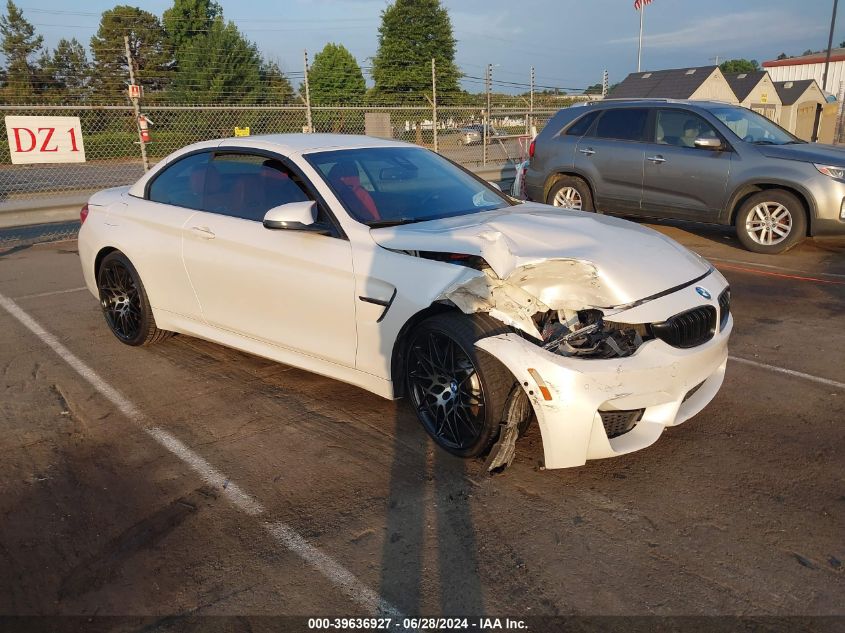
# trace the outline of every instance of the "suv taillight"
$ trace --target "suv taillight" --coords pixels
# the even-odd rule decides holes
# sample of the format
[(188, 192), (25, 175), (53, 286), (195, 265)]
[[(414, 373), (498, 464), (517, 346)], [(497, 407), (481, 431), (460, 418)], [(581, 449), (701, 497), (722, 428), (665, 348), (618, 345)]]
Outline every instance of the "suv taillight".
[(88, 216), (89, 211), (89, 207), (87, 203), (81, 208), (80, 213), (80, 223), (83, 225)]
[(529, 148), (528, 152), (529, 158), (533, 158), (535, 153), (535, 140), (532, 140), (529, 146)]

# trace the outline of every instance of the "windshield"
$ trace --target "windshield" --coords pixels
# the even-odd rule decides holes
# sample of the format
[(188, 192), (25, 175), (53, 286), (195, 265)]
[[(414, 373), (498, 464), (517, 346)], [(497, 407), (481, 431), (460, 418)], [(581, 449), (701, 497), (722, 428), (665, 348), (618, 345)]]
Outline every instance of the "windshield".
[(751, 110), (740, 107), (713, 108), (711, 112), (740, 139), (746, 142), (757, 144), (782, 145), (803, 142), (765, 117)]
[(370, 226), (382, 226), (409, 223), (463, 215), (503, 208), (513, 204), (502, 193), (438, 155), (422, 148), (404, 147), (382, 147), (329, 151), (309, 154), (305, 157), (321, 175), (353, 218)]

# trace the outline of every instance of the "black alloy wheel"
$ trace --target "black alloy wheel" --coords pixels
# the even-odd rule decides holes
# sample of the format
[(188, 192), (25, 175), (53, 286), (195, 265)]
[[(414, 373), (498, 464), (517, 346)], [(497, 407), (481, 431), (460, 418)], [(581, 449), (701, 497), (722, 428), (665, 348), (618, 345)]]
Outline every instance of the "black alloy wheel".
[(510, 331), (500, 322), (485, 315), (467, 315), (456, 313), (446, 313), (431, 318), (423, 322), (412, 332), (406, 349), (405, 374), (411, 403), (424, 428), (439, 446), (456, 455), (464, 457), (475, 457), (488, 451), (498, 436), (507, 400), (515, 381), (509, 371), (496, 359), (473, 345), (481, 338)]
[(121, 342), (134, 346), (150, 344), (168, 338), (172, 333), (157, 328), (145, 289), (135, 268), (124, 254), (118, 251), (114, 251), (105, 256), (97, 271), (97, 283), (100, 301), (104, 316), (111, 331)]

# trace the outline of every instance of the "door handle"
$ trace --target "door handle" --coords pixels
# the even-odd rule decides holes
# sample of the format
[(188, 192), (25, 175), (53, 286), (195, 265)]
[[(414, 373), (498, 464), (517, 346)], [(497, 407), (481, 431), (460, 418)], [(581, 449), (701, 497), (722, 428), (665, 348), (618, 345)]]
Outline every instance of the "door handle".
[(590, 156), (596, 153), (595, 152), (592, 148), (586, 148), (582, 149), (577, 150), (583, 154), (589, 156)]
[(657, 164), (666, 162), (666, 159), (664, 158), (660, 155), (655, 155), (657, 156), (647, 157), (647, 160), (653, 162), (651, 163)]
[(207, 227), (203, 226), (194, 226), (190, 229), (194, 234), (205, 239), (214, 239), (216, 234)]

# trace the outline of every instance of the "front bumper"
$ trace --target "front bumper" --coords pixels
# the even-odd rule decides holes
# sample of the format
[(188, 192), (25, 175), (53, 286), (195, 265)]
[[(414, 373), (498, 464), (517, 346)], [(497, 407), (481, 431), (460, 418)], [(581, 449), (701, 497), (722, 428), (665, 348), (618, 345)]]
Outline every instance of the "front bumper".
[[(475, 345), (494, 356), (512, 372), (531, 400), (542, 433), (545, 468), (562, 468), (583, 465), (587, 460), (616, 456), (642, 449), (654, 443), (666, 427), (680, 424), (701, 411), (715, 396), (723, 381), (728, 354), (727, 345), (734, 321), (730, 316), (725, 327), (706, 343), (691, 349), (677, 349), (657, 339), (645, 342), (633, 356), (609, 360), (581, 359), (561, 356), (545, 350), (513, 333), (481, 339)], [(633, 429), (617, 437), (608, 438), (599, 411), (627, 411), (643, 409), (642, 417)], [(545, 400), (530, 369), (541, 377), (552, 398)]]
[[(845, 182), (841, 181), (817, 173), (813, 173), (801, 183), (807, 188), (812, 201), (815, 207), (810, 219), (810, 234), (814, 236), (831, 235), (845, 235), (845, 220), (841, 216), (843, 205), (845, 201)], [(815, 172), (815, 168), (809, 167)]]

